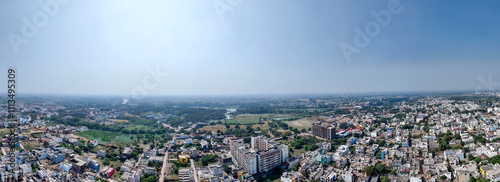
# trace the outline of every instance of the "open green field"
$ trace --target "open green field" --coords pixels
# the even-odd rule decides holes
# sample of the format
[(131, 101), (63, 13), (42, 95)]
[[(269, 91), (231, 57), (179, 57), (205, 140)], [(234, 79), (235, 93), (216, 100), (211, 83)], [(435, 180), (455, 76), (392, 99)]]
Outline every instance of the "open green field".
[[(208, 131), (215, 131), (220, 130), (220, 131), (224, 132), (228, 129), (224, 126), (226, 125), (218, 124), (216, 125), (208, 125), (201, 128), (201, 130)], [(269, 125), (267, 124), (253, 124), (252, 126), (255, 130), (258, 127), (262, 128), (261, 129), (261, 130), (265, 130), (269, 129)], [(240, 125), (241, 130), (242, 129), (246, 129), (246, 125)], [(230, 128), (235, 128), (236, 125), (230, 125)]]
[(240, 114), (230, 120), (227, 120), (226, 123), (234, 124), (238, 123), (239, 124), (255, 124), (259, 122), (259, 119), (271, 120), (274, 119), (280, 119), (278, 118), (284, 119), (292, 116), (288, 114)]
[(147, 130), (152, 130), (153, 128), (148, 126), (142, 125), (129, 125), (125, 128), (128, 130), (136, 130), (140, 129)]
[(76, 133), (74, 134), (76, 135), (87, 138), (91, 140), (98, 140), (101, 142), (111, 142), (119, 144), (129, 144), (133, 142), (130, 138), (130, 137), (131, 136), (116, 132), (105, 131), (95, 130), (90, 130), (82, 132)]
[(250, 114), (241, 114), (239, 115), (238, 115), (232, 119), (227, 121), (226, 123), (234, 124), (238, 123), (239, 124), (255, 124), (259, 122), (260, 115)]

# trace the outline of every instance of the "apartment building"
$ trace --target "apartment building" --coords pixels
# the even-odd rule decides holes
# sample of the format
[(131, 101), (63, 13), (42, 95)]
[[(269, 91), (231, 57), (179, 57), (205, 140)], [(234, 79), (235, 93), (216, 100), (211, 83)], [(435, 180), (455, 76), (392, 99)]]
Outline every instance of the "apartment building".
[(316, 136), (330, 140), (334, 139), (336, 137), (335, 133), (335, 127), (332, 125), (328, 123), (318, 121), (314, 121), (313, 123), (312, 121), (312, 134)]
[(230, 150), (233, 157), (233, 163), (245, 170), (247, 172), (251, 174), (256, 174), (257, 172), (257, 158), (254, 152), (251, 152), (250, 148), (246, 145), (244, 144), (243, 139), (239, 139), (235, 140), (231, 140), (230, 143)]
[(257, 136), (259, 137), (251, 137), (251, 148), (256, 150), (259, 151), (264, 151), (268, 150), (268, 144), (269, 146), (268, 140), (264, 140), (266, 139), (262, 136)]
[(242, 139), (234, 140), (230, 141), (231, 145), (230, 147), (233, 158), (233, 162), (238, 165), (242, 168), (247, 172), (253, 175), (254, 174), (269, 171), (276, 167), (280, 165), (288, 159), (289, 155), (288, 146), (280, 144), (265, 137), (261, 136), (257, 137), (252, 137), (251, 140), (250, 149), (248, 144), (244, 144)]
[(271, 170), (275, 167), (279, 166), (281, 163), (280, 152), (281, 151), (276, 149), (272, 149), (270, 150), (257, 153), (258, 160), (258, 172), (266, 172)]

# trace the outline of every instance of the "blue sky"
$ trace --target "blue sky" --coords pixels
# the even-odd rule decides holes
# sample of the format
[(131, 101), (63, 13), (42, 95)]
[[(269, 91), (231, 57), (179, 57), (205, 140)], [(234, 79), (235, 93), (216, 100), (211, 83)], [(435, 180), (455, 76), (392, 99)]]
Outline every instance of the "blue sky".
[[(23, 93), (60, 94), (102, 94), (123, 95), (131, 94), (137, 86), (144, 88), (144, 78), (148, 76), (147, 83), (155, 86), (142, 90), (148, 95), (204, 95), (330, 93), (416, 91), (473, 90), (481, 84), (477, 77), (492, 75), (492, 81), (500, 80), (498, 53), (500, 49), (500, 20), (497, 12), (500, 2), (492, 1), (418, 1), (414, 0), (386, 1), (360, 1), (356, 0), (336, 1), (323, 0), (311, 1), (218, 0), (136, 1), (111, 0), (105, 1), (70, 1), (66, 3), (50, 0), (43, 0), (39, 2), (57, 2), (57, 11), (51, 5), (52, 17), (35, 1), (6, 1), (0, 8), (0, 45), (1, 71), (14, 66), (18, 71), (18, 92)], [(401, 13), (391, 14), (391, 20), (385, 27), (380, 26), (378, 35), (370, 38), (370, 43), (347, 61), (339, 45), (343, 42), (354, 46), (355, 26), (364, 31), (366, 25), (375, 20), (370, 11), (378, 12), (388, 10), (388, 4), (397, 3)], [(33, 23), (33, 16), (44, 14), (48, 17), (45, 23), (41, 17), (37, 20), (41, 26), (30, 39), (23, 34), (24, 18)], [(148, 67), (169, 73), (159, 81), (151, 78)], [(12, 35), (24, 37), (26, 41), (17, 46), (11, 44)], [(231, 9), (223, 12), (221, 18), (214, 7), (214, 3)], [(0, 84), (6, 85), (6, 78), (1, 78)]]

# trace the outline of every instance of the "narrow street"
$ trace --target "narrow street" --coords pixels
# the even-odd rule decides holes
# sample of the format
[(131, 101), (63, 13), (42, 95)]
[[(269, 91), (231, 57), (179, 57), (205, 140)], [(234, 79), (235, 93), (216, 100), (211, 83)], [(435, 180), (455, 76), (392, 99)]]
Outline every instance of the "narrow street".
[(167, 177), (168, 175), (169, 174), (165, 172), (168, 171), (168, 154), (169, 156), (168, 149), (165, 153), (163, 161), (163, 165), (161, 170), (161, 174), (159, 180), (159, 182), (163, 182), (166, 175)]
[(191, 163), (191, 167), (193, 172), (193, 177), (195, 182), (199, 182), (198, 180), (196, 167), (195, 163), (193, 159), (190, 159)]

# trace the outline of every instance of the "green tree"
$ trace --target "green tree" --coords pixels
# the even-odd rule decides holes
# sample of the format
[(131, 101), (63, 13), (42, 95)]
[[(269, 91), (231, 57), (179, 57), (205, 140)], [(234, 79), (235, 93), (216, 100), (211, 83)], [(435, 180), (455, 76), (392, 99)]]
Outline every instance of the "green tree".
[(105, 158), (103, 161), (103, 164), (106, 165), (110, 165), (110, 161), (111, 162), (109, 158)]
[(381, 164), (377, 164), (375, 167), (376, 172), (381, 175), (386, 173), (390, 171), (388, 170), (387, 170), (385, 165)]
[(381, 182), (389, 182), (388, 178), (385, 176), (384, 176), (381, 178)]
[(378, 151), (376, 154), (377, 159), (378, 158), (381, 158), (381, 151)]
[(149, 173), (145, 173), (140, 180), (140, 182), (157, 182), (159, 180), (157, 176), (155, 175), (150, 175)]
[(367, 176), (372, 176), (376, 174), (376, 171), (374, 166), (367, 166), (363, 171), (363, 173)]
[(473, 160), (477, 163), (479, 163), (483, 160), (479, 157), (477, 157)]
[(469, 154), (468, 157), (469, 161), (471, 161), (475, 159), (473, 155), (471, 154)]
[(423, 129), (426, 133), (429, 133), (430, 128), (428, 126), (424, 126)]

